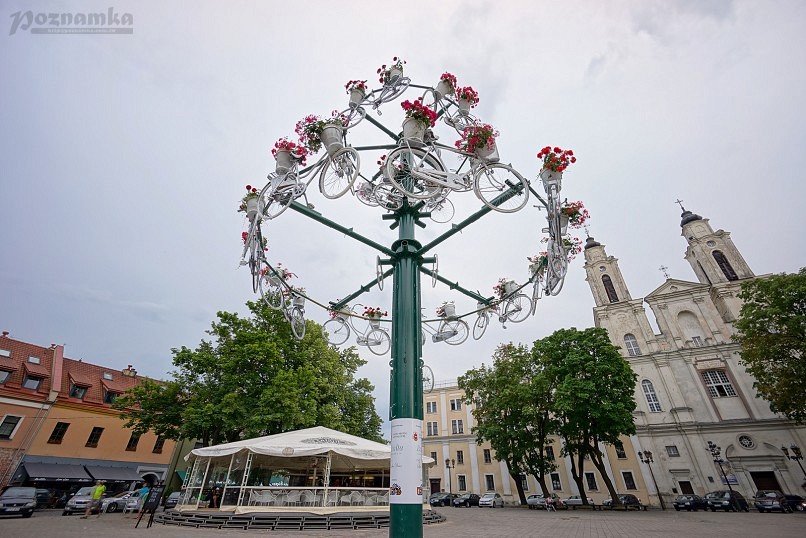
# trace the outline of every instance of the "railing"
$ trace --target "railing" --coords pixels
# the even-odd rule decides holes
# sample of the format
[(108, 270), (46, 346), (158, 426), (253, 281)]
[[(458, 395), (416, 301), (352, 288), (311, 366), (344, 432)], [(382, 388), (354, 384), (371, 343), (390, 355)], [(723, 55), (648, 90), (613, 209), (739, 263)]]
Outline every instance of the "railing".
[[(335, 507), (358, 506), (387, 506), (389, 502), (389, 488), (328, 487), (287, 487), (245, 486), (244, 506), (265, 507)], [(235, 506), (235, 503), (229, 503), (226, 497), (221, 506)]]

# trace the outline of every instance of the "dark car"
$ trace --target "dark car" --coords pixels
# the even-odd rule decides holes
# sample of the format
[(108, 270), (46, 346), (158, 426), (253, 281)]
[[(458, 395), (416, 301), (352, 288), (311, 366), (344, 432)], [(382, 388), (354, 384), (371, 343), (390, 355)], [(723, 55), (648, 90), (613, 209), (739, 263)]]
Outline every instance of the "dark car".
[(749, 504), (742, 494), (735, 491), (727, 490), (721, 490), (708, 493), (705, 497), (712, 512), (719, 510), (730, 511), (737, 511), (742, 510), (749, 513)]
[(182, 494), (183, 493), (179, 491), (170, 493), (165, 499), (164, 502), (164, 509), (166, 510), (175, 508), (179, 501)]
[[(638, 497), (632, 494), (621, 494), (617, 496), (621, 504), (624, 509), (634, 508), (638, 510), (645, 510), (645, 508)], [(612, 510), (614, 507), (612, 499), (608, 498), (603, 501), (603, 506), (609, 507)]]
[(776, 511), (779, 511), (783, 513), (791, 513), (793, 511), (782, 492), (777, 490), (758, 490), (754, 496), (753, 503), (755, 507), (760, 513)]
[(37, 508), (46, 508), (50, 507), (51, 503), (51, 495), (49, 490), (45, 489), (36, 489)]
[(13, 486), (5, 489), (0, 496), (0, 515), (20, 515), (24, 518), (30, 518), (37, 505), (36, 488), (30, 487), (19, 487)]
[(708, 502), (698, 495), (688, 494), (679, 496), (673, 501), (673, 505), (676, 511), (685, 510), (687, 511), (708, 510)]
[(429, 501), (432, 506), (447, 506), (451, 505), (453, 500), (458, 496), (452, 493), (444, 492), (439, 492), (431, 495)]
[(794, 495), (784, 494), (787, 503), (793, 511), (806, 511), (806, 499), (798, 495)]
[(479, 504), (480, 496), (476, 494), (467, 493), (458, 497), (453, 500), (453, 507), (465, 507), (478, 506)]

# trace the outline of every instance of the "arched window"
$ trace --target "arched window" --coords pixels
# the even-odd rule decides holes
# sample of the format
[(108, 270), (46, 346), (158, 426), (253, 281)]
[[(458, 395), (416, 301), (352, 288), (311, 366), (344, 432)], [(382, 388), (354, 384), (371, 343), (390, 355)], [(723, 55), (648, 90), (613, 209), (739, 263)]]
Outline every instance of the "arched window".
[(719, 267), (729, 281), (733, 281), (738, 280), (738, 277), (724, 254), (718, 250), (714, 250), (712, 254)]
[(624, 339), (625, 345), (628, 352), (629, 356), (637, 356), (641, 355), (641, 351), (638, 343), (636, 338), (633, 334), (627, 333), (629, 334), (625, 334)]
[(661, 406), (658, 399), (653, 385), (651, 381), (644, 379), (641, 384), (644, 394), (645, 395), (650, 412), (661, 412), (662, 410)]
[(610, 302), (614, 303), (619, 301), (614, 287), (609, 275), (603, 275), (602, 280), (606, 293)]

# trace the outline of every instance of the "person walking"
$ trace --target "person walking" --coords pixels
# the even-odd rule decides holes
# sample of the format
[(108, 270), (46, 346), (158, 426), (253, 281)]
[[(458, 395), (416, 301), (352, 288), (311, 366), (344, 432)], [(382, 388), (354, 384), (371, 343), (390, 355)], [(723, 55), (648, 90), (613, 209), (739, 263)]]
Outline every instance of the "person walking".
[(106, 489), (104, 482), (99, 480), (96, 483), (95, 487), (92, 491), (90, 500), (87, 504), (84, 515), (80, 517), (86, 520), (94, 508), (98, 507), (98, 516), (100, 519), (101, 513), (100, 505)]

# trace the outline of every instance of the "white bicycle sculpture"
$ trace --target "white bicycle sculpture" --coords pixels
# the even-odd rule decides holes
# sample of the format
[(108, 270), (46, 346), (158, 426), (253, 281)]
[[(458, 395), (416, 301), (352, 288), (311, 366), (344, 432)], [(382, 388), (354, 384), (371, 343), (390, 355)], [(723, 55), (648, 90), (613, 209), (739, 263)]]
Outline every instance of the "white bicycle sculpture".
[[(387, 331), (380, 326), (380, 319), (366, 318), (357, 313), (359, 308), (364, 306), (357, 303), (349, 311), (343, 310), (331, 312), (331, 318), (322, 325), (322, 333), (329, 343), (335, 345), (340, 345), (346, 342), (352, 332), (356, 332), (356, 343), (361, 346), (365, 346), (373, 353), (377, 355), (385, 355), (391, 347), (391, 340)], [(359, 330), (356, 325), (358, 319), (366, 320), (367, 324), (364, 330)]]

